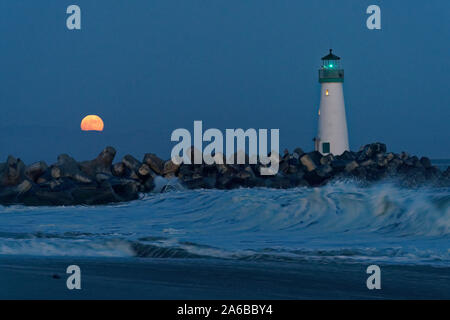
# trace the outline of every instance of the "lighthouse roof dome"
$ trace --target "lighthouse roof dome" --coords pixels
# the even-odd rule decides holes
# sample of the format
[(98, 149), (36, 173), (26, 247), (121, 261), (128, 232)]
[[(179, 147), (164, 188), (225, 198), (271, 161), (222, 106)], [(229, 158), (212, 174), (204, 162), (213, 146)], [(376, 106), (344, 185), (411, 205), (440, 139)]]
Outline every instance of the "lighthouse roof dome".
[(331, 48), (329, 54), (321, 58), (323, 60), (340, 60), (340, 57), (337, 56), (332, 53), (332, 49)]

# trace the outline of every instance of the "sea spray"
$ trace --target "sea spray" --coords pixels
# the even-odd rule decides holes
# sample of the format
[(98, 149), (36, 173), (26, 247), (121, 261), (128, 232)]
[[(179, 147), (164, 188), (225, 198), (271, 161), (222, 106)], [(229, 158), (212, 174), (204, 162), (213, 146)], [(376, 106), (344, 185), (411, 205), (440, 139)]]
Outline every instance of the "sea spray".
[[(103, 206), (39, 207), (0, 207), (0, 254), (8, 255), (67, 256), (109, 256), (153, 258), (211, 258), (268, 261), (296, 261), (300, 259), (348, 259), (398, 263), (450, 265), (450, 188), (427, 188), (409, 189), (386, 183), (363, 187), (352, 182), (339, 181), (320, 188), (296, 188), (285, 190), (261, 188), (226, 190), (186, 190), (146, 195), (140, 200), (127, 203)], [(170, 181), (161, 181), (162, 187)]]

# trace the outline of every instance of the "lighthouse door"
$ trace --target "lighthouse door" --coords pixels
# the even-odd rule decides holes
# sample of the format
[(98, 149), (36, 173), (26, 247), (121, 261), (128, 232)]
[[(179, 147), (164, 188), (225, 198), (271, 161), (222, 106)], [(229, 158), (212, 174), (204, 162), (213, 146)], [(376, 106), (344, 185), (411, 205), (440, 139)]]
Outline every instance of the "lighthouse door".
[(330, 153), (330, 144), (329, 142), (326, 142), (322, 143), (322, 153)]

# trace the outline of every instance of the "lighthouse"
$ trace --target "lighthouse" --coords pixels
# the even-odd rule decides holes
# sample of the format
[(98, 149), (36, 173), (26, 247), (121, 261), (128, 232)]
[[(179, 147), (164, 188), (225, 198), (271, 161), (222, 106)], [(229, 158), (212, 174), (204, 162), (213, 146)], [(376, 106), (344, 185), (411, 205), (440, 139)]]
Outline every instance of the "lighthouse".
[(341, 67), (340, 58), (333, 53), (331, 48), (329, 54), (322, 58), (322, 65), (319, 71), (319, 81), (321, 85), (320, 107), (318, 113), (318, 131), (317, 135), (314, 139), (315, 143), (315, 150), (325, 155), (328, 154), (339, 155), (349, 149), (348, 134), (343, 89), (344, 75), (344, 71)]

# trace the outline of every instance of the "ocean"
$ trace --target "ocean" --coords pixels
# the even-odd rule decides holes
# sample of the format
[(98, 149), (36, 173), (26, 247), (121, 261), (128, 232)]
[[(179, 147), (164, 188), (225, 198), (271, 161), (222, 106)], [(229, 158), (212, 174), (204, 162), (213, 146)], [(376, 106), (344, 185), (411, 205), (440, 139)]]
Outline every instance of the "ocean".
[[(171, 298), (226, 298), (241, 297), (247, 291), (252, 298), (335, 298), (333, 284), (326, 281), (327, 273), (352, 283), (351, 287), (340, 287), (339, 298), (348, 297), (367, 298), (365, 267), (372, 264), (381, 265), (388, 270), (398, 270), (394, 279), (404, 272), (414, 272), (420, 281), (405, 280), (403, 287), (394, 293), (376, 293), (377, 297), (408, 298), (412, 294), (418, 294), (417, 287), (422, 281), (423, 291), (435, 298), (450, 297), (450, 188), (400, 188), (394, 183), (386, 182), (364, 187), (350, 181), (337, 181), (319, 188), (297, 188), (284, 190), (260, 188), (227, 190), (180, 190), (164, 193), (147, 194), (138, 200), (127, 203), (102, 206), (44, 207), (0, 206), (0, 298), (18, 297), (57, 298), (57, 293), (47, 295), (44, 290), (30, 296), (25, 287), (35, 280), (35, 287), (46, 287), (52, 271), (65, 276), (63, 265), (83, 263), (93, 270), (91, 276), (100, 277), (109, 267), (111, 284), (119, 276), (115, 268), (126, 266), (127, 274), (136, 274), (127, 292), (120, 289), (114, 297)], [(248, 289), (227, 291), (222, 278), (220, 287), (201, 290), (197, 286), (194, 293), (179, 284), (209, 264), (212, 268), (201, 278), (192, 279), (196, 284), (216, 278), (218, 270), (229, 275), (230, 285), (244, 274), (249, 274), (237, 284)], [(269, 277), (270, 270), (290, 270), (299, 275), (276, 291), (280, 283), (257, 294), (258, 283), (251, 276)], [(294, 283), (308, 274), (317, 280), (311, 284), (315, 290)], [(145, 268), (151, 268), (153, 280), (144, 288), (139, 280), (149, 276)], [(115, 290), (108, 288), (87, 297), (93, 298), (104, 297)], [(43, 279), (36, 279), (36, 269), (27, 269), (31, 266), (40, 266), (38, 274), (48, 272)], [(157, 290), (155, 286), (163, 277), (168, 283)], [(358, 272), (358, 277), (352, 280), (348, 272)], [(286, 272), (278, 276), (281, 282), (290, 273)], [(355, 282), (361, 281), (361, 286), (354, 293)], [(322, 276), (313, 271), (324, 267)], [(173, 271), (171, 275), (161, 273), (168, 268)], [(410, 292), (411, 285), (416, 288), (415, 293)], [(133, 295), (133, 289), (143, 289)], [(18, 285), (19, 291), (10, 288)], [(159, 184), (168, 182), (160, 179)]]

